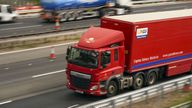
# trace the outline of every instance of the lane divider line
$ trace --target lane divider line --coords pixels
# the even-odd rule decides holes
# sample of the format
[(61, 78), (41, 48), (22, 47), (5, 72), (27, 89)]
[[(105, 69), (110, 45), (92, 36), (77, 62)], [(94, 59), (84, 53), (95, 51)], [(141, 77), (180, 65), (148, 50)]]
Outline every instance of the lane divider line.
[(0, 53), (0, 55), (3, 55), (10, 54), (23, 52), (36, 50), (48, 48), (52, 47), (56, 47), (61, 46), (68, 45), (72, 44), (77, 43), (76, 41), (74, 42), (64, 43), (62, 44), (52, 45), (41, 47), (33, 48), (22, 50), (12, 51), (8, 52)]
[(12, 100), (7, 100), (9, 101), (0, 102), (0, 106), (1, 105), (7, 104), (13, 102)]
[(77, 104), (73, 105), (66, 108), (73, 108), (79, 106), (79, 104)]
[(67, 70), (63, 69), (65, 70), (61, 70), (52, 72), (45, 73), (43, 74), (33, 75), (32, 78), (36, 78), (45, 76), (59, 73), (65, 72)]
[(32, 66), (32, 63), (29, 63), (28, 66)]
[(14, 23), (10, 24), (0, 25), (0, 27), (4, 26), (8, 26), (13, 25), (24, 24), (21, 22), (19, 23)]
[(12, 28), (0, 29), (0, 31), (15, 30), (19, 29), (23, 29), (26, 28), (24, 29), (28, 28), (39, 27), (44, 25), (34, 25), (32, 26), (26, 26), (22, 27)]
[(3, 69), (8, 70), (10, 68), (5, 68)]

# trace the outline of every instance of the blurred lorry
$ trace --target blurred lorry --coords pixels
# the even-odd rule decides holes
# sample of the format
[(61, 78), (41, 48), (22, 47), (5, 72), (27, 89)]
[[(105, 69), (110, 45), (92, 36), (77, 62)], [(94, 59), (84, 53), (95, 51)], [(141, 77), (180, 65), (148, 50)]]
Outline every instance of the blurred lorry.
[(66, 58), (68, 62), (66, 70), (67, 80), (67, 87), (75, 92), (96, 95), (98, 96), (103, 95), (107, 95), (108, 97), (116, 95), (120, 91), (126, 88), (140, 89), (145, 86), (153, 85), (159, 79), (184, 73), (192, 71), (192, 24), (192, 9), (186, 9), (184, 10), (158, 12), (117, 16), (110, 16), (102, 18), (100, 27), (90, 27), (87, 32), (83, 34), (78, 43), (72, 46), (67, 49), (67, 54)]
[(18, 15), (14, 9), (9, 5), (4, 4), (0, 4), (0, 22), (15, 22), (17, 19)]
[(55, 21), (56, 17), (59, 17), (60, 21), (67, 21), (80, 19), (92, 17), (108, 15), (117, 15), (126, 14), (130, 12), (131, 12), (131, 7), (130, 9), (131, 4), (130, 0), (40, 0), (41, 5), (43, 8), (44, 9), (41, 15), (41, 18), (47, 21)]

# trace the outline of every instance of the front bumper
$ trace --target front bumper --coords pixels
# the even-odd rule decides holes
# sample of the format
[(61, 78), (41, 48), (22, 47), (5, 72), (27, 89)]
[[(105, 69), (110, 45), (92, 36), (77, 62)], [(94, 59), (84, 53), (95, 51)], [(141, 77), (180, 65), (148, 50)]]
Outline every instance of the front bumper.
[(91, 89), (86, 90), (80, 89), (75, 87), (68, 82), (66, 86), (68, 87), (66, 88), (73, 90), (75, 92), (82, 94), (86, 94), (90, 95), (99, 96), (106, 95), (107, 94), (106, 90), (102, 90), (99, 88), (96, 90), (89, 90)]

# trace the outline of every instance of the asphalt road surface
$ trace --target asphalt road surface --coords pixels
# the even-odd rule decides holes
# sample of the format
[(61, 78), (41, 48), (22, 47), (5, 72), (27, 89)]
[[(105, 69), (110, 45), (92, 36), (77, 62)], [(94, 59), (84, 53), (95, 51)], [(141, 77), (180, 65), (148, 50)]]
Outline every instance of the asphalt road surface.
[[(20, 19), (15, 23), (8, 23), (0, 24), (0, 38), (16, 36), (21, 35), (34, 34), (39, 33), (50, 32), (54, 31), (54, 28), (55, 24), (53, 23), (46, 23), (39, 18), (35, 17), (37, 18), (28, 18)], [(181, 3), (176, 3), (178, 4), (173, 3), (164, 5), (159, 5), (153, 6), (141, 7), (133, 8), (133, 12), (131, 13), (142, 13), (147, 12), (164, 11), (170, 10), (185, 9), (192, 8), (192, 2), (183, 3), (183, 2)], [(65, 22), (61, 24), (61, 29), (64, 30), (70, 30), (75, 29), (88, 27), (92, 25), (96, 25), (95, 26), (99, 25), (99, 19), (97, 18), (94, 18), (90, 19), (86, 19), (78, 21)]]
[(74, 93), (65, 88), (63, 89), (52, 92), (29, 98), (25, 99), (10, 103), (0, 106), (0, 108), (72, 108), (82, 105), (87, 104), (91, 102), (94, 102), (98, 100), (105, 99), (105, 97), (98, 97), (83, 95)]
[[(52, 62), (48, 59), (48, 55), (44, 56), (44, 57), (40, 55), (45, 52), (41, 50), (37, 52), (33, 51), (28, 51), (24, 56), (23, 51), (19, 58), (16, 53), (13, 58), (9, 59), (8, 54), (2, 55), (1, 54), (0, 61), (5, 63), (0, 63), (0, 108), (65, 108), (69, 107), (70, 108), (78, 106), (99, 100), (106, 98), (104, 97), (96, 97), (76, 94), (69, 90), (64, 87), (66, 82), (65, 77), (65, 69), (66, 63), (65, 56), (65, 52), (66, 47), (61, 47), (58, 55), (54, 62)], [(20, 20), (16, 23), (0, 24), (0, 36), (8, 36), (33, 32), (43, 32), (47, 30), (51, 30), (54, 25), (49, 23), (44, 23), (38, 18), (28, 18)], [(188, 8), (192, 7), (192, 3), (185, 3), (187, 4), (178, 5), (178, 4), (167, 6), (157, 6), (141, 8), (137, 8), (134, 12), (136, 13), (143, 12), (148, 12), (164, 10), (171, 10)], [(62, 23), (62, 29), (71, 29), (74, 27), (83, 27), (88, 26), (92, 24), (94, 25), (99, 23), (99, 19), (91, 19), (87, 20)], [(34, 94), (33, 96), (31, 97), (19, 100), (11, 100), (21, 96), (29, 95), (30, 94)], [(42, 91), (46, 91), (53, 88), (60, 88), (51, 92), (35, 95), (38, 92)], [(27, 56), (39, 56), (41, 57), (33, 57), (30, 59), (23, 59), (26, 58), (31, 58)], [(10, 60), (14, 62), (5, 62)], [(2, 104), (6, 102), (8, 104)]]
[(54, 46), (56, 57), (57, 58), (53, 60), (55, 61), (50, 61), (49, 57), (50, 53), (50, 48), (53, 46), (48, 46), (18, 51), (8, 52), (4, 53), (0, 53), (0, 92), (0, 103), (2, 101), (10, 98), (28, 94), (44, 90), (61, 86), (64, 87), (65, 83), (65, 68), (66, 64), (65, 55), (67, 46), (75, 42), (70, 42), (72, 43), (67, 43), (56, 45)]
[(105, 97), (98, 97), (78, 94), (73, 92), (65, 87), (66, 81), (65, 69), (66, 65), (65, 54), (67, 45), (57, 46), (57, 52), (63, 52), (55, 56), (57, 57), (53, 62), (48, 59), (47, 55), (43, 55), (46, 57), (38, 57), (37, 55), (44, 52), (48, 50), (46, 47), (44, 48), (32, 50), (13, 53), (8, 53), (4, 55), (1, 54), (0, 59), (4, 58), (4, 60), (9, 60), (9, 57), (12, 56), (16, 58), (21, 54), (24, 58), (26, 54), (32, 56), (32, 58), (28, 60), (19, 59), (11, 63), (1, 64), (0, 67), (0, 108), (72, 108), (93, 102), (98, 100), (105, 99)]

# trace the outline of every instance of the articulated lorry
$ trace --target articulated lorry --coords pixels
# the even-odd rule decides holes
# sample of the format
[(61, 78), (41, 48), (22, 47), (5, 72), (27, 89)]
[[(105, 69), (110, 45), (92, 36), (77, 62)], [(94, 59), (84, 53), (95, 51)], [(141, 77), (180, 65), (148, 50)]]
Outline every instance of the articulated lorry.
[(15, 22), (17, 19), (18, 15), (14, 9), (9, 5), (4, 4), (0, 4), (0, 22)]
[(192, 9), (188, 9), (184, 10), (170, 11), (139, 14), (137, 14), (118, 16), (110, 16), (102, 18), (101, 21), (100, 27), (91, 27), (83, 34), (78, 43), (68, 48), (66, 58), (68, 62), (66, 71), (67, 79), (67, 87), (75, 92), (89, 94), (98, 96), (105, 95), (109, 97), (118, 94), (118, 92), (126, 88), (139, 89), (145, 86), (149, 86), (155, 84), (159, 79), (176, 75), (192, 71)]
[(43, 7), (43, 11), (41, 15), (41, 18), (47, 21), (55, 21), (59, 16), (59, 20), (62, 21), (66, 21), (77, 20), (85, 18), (95, 17), (100, 16), (100, 17), (106, 15), (116, 15), (127, 14), (132, 11), (131, 10), (130, 5), (131, 7), (131, 0), (40, 0), (41, 6)]

